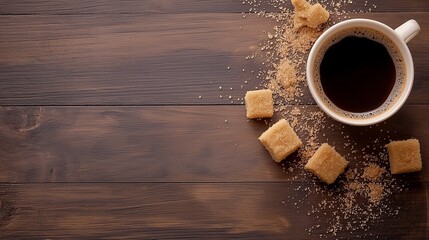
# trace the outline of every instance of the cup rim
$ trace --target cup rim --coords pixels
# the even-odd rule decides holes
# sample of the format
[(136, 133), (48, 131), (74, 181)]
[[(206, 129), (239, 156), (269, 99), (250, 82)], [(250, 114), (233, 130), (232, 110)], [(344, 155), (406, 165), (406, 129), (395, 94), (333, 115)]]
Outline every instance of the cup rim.
[[(356, 126), (367, 126), (379, 123), (389, 118), (393, 115), (403, 106), (411, 91), (414, 79), (414, 68), (412, 56), (407, 45), (393, 29), (383, 23), (372, 19), (356, 18), (354, 19), (349, 19), (336, 24), (331, 27), (322, 34), (316, 41), (311, 49), (307, 60), (306, 73), (306, 79), (311, 95), (318, 105), (327, 115), (336, 120), (345, 124)], [(395, 102), (384, 112), (374, 117), (366, 118), (351, 118), (334, 112), (322, 98), (316, 89), (313, 77), (314, 73), (314, 62), (320, 50), (322, 44), (331, 36), (339, 31), (341, 31), (350, 27), (370, 27), (372, 26), (375, 30), (380, 31), (390, 38), (397, 47), (403, 58), (405, 63), (406, 73), (406, 78), (403, 91)]]

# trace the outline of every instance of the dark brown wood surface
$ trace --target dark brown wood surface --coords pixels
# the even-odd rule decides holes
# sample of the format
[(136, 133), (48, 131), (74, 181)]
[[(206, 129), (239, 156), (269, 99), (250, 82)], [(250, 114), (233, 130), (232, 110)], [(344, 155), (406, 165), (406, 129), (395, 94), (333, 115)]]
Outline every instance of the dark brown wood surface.
[[(258, 70), (261, 62), (244, 60), (266, 37), (266, 32), (274, 26), (273, 22), (253, 14), (241, 15), (250, 8), (237, 0), (51, 1), (15, 1), (3, 0), (0, 6), (0, 239), (65, 239), (69, 238), (146, 239), (204, 238), (315, 239), (319, 235), (308, 235), (308, 228), (315, 224), (314, 217), (304, 213), (312, 208), (309, 203), (298, 208), (288, 198), (305, 198), (304, 193), (294, 190), (298, 187), (314, 187), (313, 178), (296, 178), (296, 173), (285, 172), (281, 165), (275, 163), (256, 139), (268, 127), (264, 121), (246, 121), (244, 107), (238, 100), (232, 104), (228, 98), (219, 99), (220, 94), (231, 95), (233, 99), (242, 98), (246, 91), (258, 86), (261, 82), (241, 69)], [(376, 0), (367, 2), (378, 6), (371, 13), (351, 14), (350, 17), (365, 17), (382, 21), (394, 28), (412, 17), (423, 27), (421, 33), (409, 43), (415, 66), (415, 81), (413, 90), (405, 106), (391, 119), (372, 127), (354, 127), (344, 126), (343, 130), (362, 148), (376, 138), (399, 140), (413, 137), (420, 139), (423, 164), (422, 172), (399, 177), (408, 186), (407, 190), (391, 197), (390, 204), (402, 209), (399, 214), (374, 221), (368, 230), (354, 232), (340, 231), (336, 237), (328, 234), (324, 238), (429, 239), (429, 22), (429, 2), (421, 0), (400, 1)], [(318, 135), (319, 139), (334, 144), (344, 140), (338, 131), (325, 129)], [(318, 109), (306, 90), (300, 110), (305, 113)], [(344, 8), (351, 10), (364, 7), (364, 0)], [(338, 151), (344, 155), (349, 150), (339, 147)], [(335, 124), (329, 118), (325, 125)], [(250, 76), (251, 82), (243, 84)]]

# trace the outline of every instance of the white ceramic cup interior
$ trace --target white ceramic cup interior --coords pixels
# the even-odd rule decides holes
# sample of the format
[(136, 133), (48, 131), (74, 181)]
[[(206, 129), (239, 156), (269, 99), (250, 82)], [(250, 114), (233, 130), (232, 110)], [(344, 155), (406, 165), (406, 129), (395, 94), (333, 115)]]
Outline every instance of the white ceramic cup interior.
[[(307, 68), (306, 72), (309, 89), (318, 106), (329, 116), (338, 121), (349, 125), (362, 126), (372, 125), (386, 120), (398, 111), (406, 101), (412, 88), (414, 77), (414, 69), (412, 56), (406, 44), (410, 40), (420, 32), (420, 25), (414, 20), (409, 20), (394, 30), (388, 26), (378, 21), (367, 19), (350, 19), (336, 24), (323, 33), (317, 40), (313, 46), (310, 52), (307, 63)], [(343, 110), (339, 111), (334, 111), (326, 101), (327, 97), (324, 93), (317, 90), (315, 85), (319, 84), (319, 90), (321, 85), (314, 79), (316, 69), (315, 64), (324, 48), (326, 50), (327, 41), (338, 33), (347, 30), (357, 28), (367, 28), (372, 29), (388, 37), (396, 46), (404, 62), (406, 71), (401, 94), (390, 105), (386, 110), (364, 118), (354, 118), (349, 115), (347, 111)]]

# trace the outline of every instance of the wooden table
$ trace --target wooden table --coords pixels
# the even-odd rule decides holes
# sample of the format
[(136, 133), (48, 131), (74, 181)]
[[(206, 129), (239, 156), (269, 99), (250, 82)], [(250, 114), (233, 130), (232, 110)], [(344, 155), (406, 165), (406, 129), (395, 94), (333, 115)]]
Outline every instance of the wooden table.
[[(311, 239), (335, 237), (320, 229), (309, 235), (308, 230), (315, 220), (304, 211), (309, 205), (295, 206), (290, 196), (299, 201), (305, 197), (296, 188), (300, 186), (313, 187), (314, 183), (304, 179), (294, 179), (269, 157), (267, 152), (256, 139), (268, 126), (262, 121), (246, 121), (244, 107), (238, 100), (231, 104), (229, 99), (220, 99), (219, 94), (230, 95), (235, 99), (243, 97), (246, 91), (260, 85), (254, 78), (241, 89), (245, 76), (241, 69), (258, 70), (258, 63), (244, 59), (267, 37), (266, 33), (275, 23), (254, 14), (241, 14), (250, 8), (237, 0), (139, 0), (116, 1), (103, 0), (85, 1), (2, 0), (0, 5), (0, 236), (5, 239), (130, 238), (144, 239), (205, 238)], [(378, 5), (371, 12), (349, 15), (377, 19), (395, 28), (412, 17), (420, 23), (423, 31), (409, 43), (415, 65), (415, 85), (410, 97), (403, 109), (387, 122), (372, 128), (343, 127), (359, 145), (366, 145), (368, 138), (376, 136), (384, 129), (391, 131), (391, 137), (396, 140), (414, 137), (420, 140), (423, 159), (423, 171), (399, 177), (409, 187), (389, 204), (403, 207), (395, 217), (384, 217), (372, 223), (370, 229), (354, 232), (340, 231), (336, 238), (429, 239), (429, 161), (429, 2), (424, 0), (374, 0), (367, 3)], [(341, 142), (343, 138), (332, 131), (326, 131), (330, 143)], [(365, 7), (364, 1), (355, 0), (355, 4), (344, 8), (348, 11)], [(307, 100), (299, 108), (316, 108), (307, 91)]]

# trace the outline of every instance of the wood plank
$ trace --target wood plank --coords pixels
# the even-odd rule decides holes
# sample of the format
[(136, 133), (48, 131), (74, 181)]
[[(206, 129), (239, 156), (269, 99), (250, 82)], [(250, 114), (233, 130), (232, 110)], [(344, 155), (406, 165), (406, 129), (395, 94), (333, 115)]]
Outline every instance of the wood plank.
[(225, 12), (230, 13), (246, 11), (250, 8), (244, 5), (239, 1), (217, 0), (204, 0), (200, 1), (194, 0), (131, 0), (117, 1), (101, 0), (91, 1), (83, 0), (69, 1), (65, 0), (53, 1), (31, 1), (25, 0), (20, 2), (12, 1), (2, 1), (0, 4), (0, 14), (118, 14), (167, 13), (206, 13)]
[[(248, 11), (251, 5), (241, 3), (244, 1), (236, 0), (232, 1), (228, 0), (131, 0), (120, 1), (98, 0), (94, 1), (80, 0), (73, 1), (61, 0), (56, 1), (36, 0), (23, 0), (19, 1), (5, 0), (0, 2), (0, 14), (107, 14), (126, 14), (131, 13), (135, 14), (150, 13), (230, 13)], [(367, 10), (370, 6), (372, 11), (381, 12), (398, 12), (429, 11), (429, 3), (426, 1), (412, 0), (414, 1), (398, 0), (394, 2), (379, 0), (371, 0), (369, 1), (356, 1), (343, 7), (344, 10), (363, 9)], [(263, 9), (267, 11), (279, 11), (265, 1), (261, 1), (259, 9)], [(292, 8), (290, 1), (286, 1), (281, 5), (287, 8)], [(373, 5), (377, 6), (375, 9)]]
[[(220, 99), (219, 95), (232, 96), (233, 100), (243, 97), (245, 92), (259, 85), (260, 81), (249, 70), (259, 71), (263, 59), (245, 60), (246, 56), (255, 52), (259, 48), (258, 44), (266, 38), (264, 31), (271, 29), (274, 23), (269, 20), (250, 15), (245, 19), (239, 14), (164, 14), (145, 16), (136, 15), (30, 16), (0, 16), (0, 31), (2, 35), (0, 45), (0, 105), (130, 105), (199, 104), (231, 104), (227, 97)], [(429, 79), (429, 70), (426, 66), (429, 61), (429, 49), (425, 46), (429, 40), (429, 33), (423, 30), (410, 44), (411, 51), (414, 56), (415, 70), (415, 88), (407, 103), (418, 104), (429, 103), (429, 82), (424, 80)], [(378, 19), (394, 27), (411, 18), (417, 19), (423, 29), (429, 28), (429, 13), (376, 13), (356, 16)], [(306, 91), (302, 101), (305, 104), (315, 104), (310, 95)], [(252, 80), (247, 84), (243, 84), (248, 78)], [(224, 87), (221, 92), (219, 86)]]
[[(0, 104), (24, 105), (33, 104), (58, 104), (62, 105), (89, 104), (107, 104), (111, 105), (132, 104), (202, 103), (197, 97), (203, 95), (206, 103), (220, 103), (218, 85), (222, 84), (226, 88), (238, 85), (232, 80), (239, 78), (241, 72), (228, 73), (227, 67), (237, 62), (244, 63), (244, 58), (266, 35), (261, 32), (269, 28), (271, 22), (255, 17), (244, 22), (240, 14), (187, 14), (181, 15), (135, 16), (131, 15), (118, 17), (114, 16), (9, 16), (0, 18), (0, 32), (6, 32), (0, 44), (1, 59), (0, 64), (0, 91), (2, 92)], [(35, 85), (42, 87), (35, 90)]]
[[(197, 184), (157, 183), (135, 184), (46, 184), (0, 185), (1, 200), (10, 210), (11, 216), (1, 226), (0, 237), (8, 239), (90, 238), (125, 239), (171, 239), (175, 238), (188, 239), (250, 238), (269, 239), (282, 239), (286, 236), (291, 239), (313, 239), (323, 233), (329, 239), (348, 237), (352, 236), (364, 238), (378, 236), (383, 239), (423, 239), (428, 236), (426, 209), (425, 185), (412, 185), (400, 195), (393, 196), (388, 202), (388, 209), (400, 209), (398, 214), (392, 217), (384, 216), (380, 219), (369, 222), (370, 226), (367, 231), (339, 231), (336, 237), (325, 232), (329, 224), (326, 216), (318, 221), (315, 216), (306, 214), (311, 208), (324, 200), (331, 201), (322, 195), (314, 194), (307, 196), (305, 192), (293, 190), (299, 187), (315, 187), (304, 183), (226, 184)], [(308, 229), (318, 224), (322, 225), (309, 235)], [(328, 216), (338, 209), (326, 209)], [(290, 202), (290, 196), (294, 196), (294, 200)]]
[[(294, 167), (297, 171), (284, 173), (282, 166), (274, 162), (257, 139), (268, 127), (264, 121), (246, 121), (244, 106), (186, 106), (142, 107), (85, 107), (0, 107), (0, 133), (2, 137), (0, 141), (0, 182), (28, 183), (37, 182), (231, 182), (300, 181), (312, 177), (302, 175), (302, 159), (295, 154), (289, 157), (285, 163), (285, 168)], [(429, 106), (407, 106), (386, 122), (372, 127), (352, 127), (339, 124), (328, 118), (324, 123), (325, 128), (316, 137), (322, 142), (327, 142), (335, 146), (340, 153), (348, 157), (352, 167), (365, 161), (363, 157), (363, 147), (367, 153), (372, 145), (378, 146), (374, 154), (385, 151), (384, 146), (390, 140), (401, 140), (413, 137), (420, 140), (424, 166), (423, 172), (403, 176), (406, 181), (429, 181), (429, 164), (426, 164), (429, 154)], [(302, 106), (298, 109), (307, 117), (313, 112), (320, 111), (314, 106)], [(309, 139), (306, 131), (296, 130), (303, 140)], [(352, 144), (357, 152), (352, 154)], [(387, 167), (387, 162), (380, 162)], [(274, 121), (279, 118), (278, 113)]]

